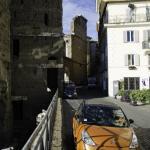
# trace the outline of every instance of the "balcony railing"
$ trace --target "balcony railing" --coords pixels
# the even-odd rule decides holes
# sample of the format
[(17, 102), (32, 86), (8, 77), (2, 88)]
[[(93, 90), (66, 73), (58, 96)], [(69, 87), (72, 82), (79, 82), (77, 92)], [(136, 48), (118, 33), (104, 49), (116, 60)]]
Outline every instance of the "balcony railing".
[(142, 22), (150, 22), (150, 13), (149, 15), (143, 14), (136, 14), (138, 15), (128, 16), (123, 15), (111, 16), (109, 18), (108, 23), (112, 24), (127, 23)]
[(143, 49), (150, 49), (150, 41), (143, 41), (142, 44)]

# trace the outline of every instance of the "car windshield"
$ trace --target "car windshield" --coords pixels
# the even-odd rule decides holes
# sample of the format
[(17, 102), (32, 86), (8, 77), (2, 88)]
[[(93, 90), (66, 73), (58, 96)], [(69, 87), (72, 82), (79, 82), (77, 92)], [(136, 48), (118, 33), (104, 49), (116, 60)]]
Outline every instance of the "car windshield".
[(83, 122), (87, 124), (91, 124), (104, 126), (121, 127), (128, 127), (128, 122), (124, 114), (120, 108), (116, 107), (100, 106), (85, 106), (83, 118)]

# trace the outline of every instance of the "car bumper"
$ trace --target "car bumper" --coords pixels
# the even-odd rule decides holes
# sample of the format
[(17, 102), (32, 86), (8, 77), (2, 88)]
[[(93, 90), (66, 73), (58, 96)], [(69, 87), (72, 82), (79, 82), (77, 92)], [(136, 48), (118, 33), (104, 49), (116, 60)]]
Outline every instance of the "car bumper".
[(86, 144), (82, 141), (77, 147), (77, 150), (119, 150), (117, 149), (122, 150), (140, 150), (140, 148), (132, 149), (131, 149), (128, 147), (121, 148), (117, 147), (113, 147), (101, 146), (95, 145), (97, 146), (90, 146)]

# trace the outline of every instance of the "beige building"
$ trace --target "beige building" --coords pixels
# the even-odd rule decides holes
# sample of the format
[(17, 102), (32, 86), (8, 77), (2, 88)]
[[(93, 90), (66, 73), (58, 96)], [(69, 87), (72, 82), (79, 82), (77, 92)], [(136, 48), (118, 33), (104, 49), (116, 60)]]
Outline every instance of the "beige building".
[(87, 19), (82, 16), (78, 16), (74, 17), (72, 22), (71, 25), (71, 34), (69, 35), (65, 35), (64, 39), (66, 44), (65, 56), (64, 65), (65, 63), (64, 75), (64, 79), (65, 81), (70, 80), (74, 81), (77, 85), (84, 84), (87, 82)]
[(1, 0), (0, 3), (0, 149), (6, 144), (8, 144), (11, 137), (11, 131), (12, 123), (11, 114), (12, 114), (10, 94), (10, 20), (9, 5), (9, 1), (7, 0)]

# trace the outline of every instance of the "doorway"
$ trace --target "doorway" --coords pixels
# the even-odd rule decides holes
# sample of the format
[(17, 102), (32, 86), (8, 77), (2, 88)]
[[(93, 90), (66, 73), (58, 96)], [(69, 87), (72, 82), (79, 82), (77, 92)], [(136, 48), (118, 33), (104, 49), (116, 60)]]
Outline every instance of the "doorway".
[(54, 93), (55, 93), (58, 87), (58, 69), (56, 68), (48, 68), (47, 71), (47, 85), (49, 89), (50, 87), (51, 92)]

